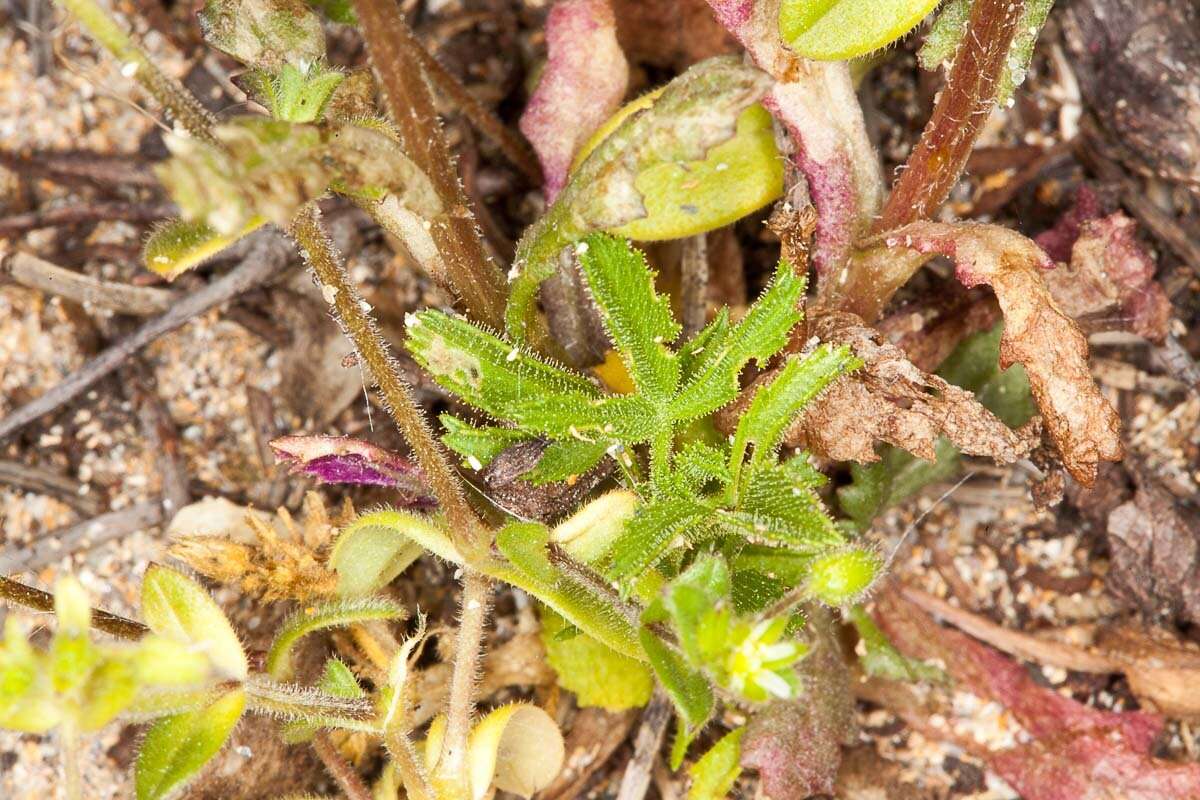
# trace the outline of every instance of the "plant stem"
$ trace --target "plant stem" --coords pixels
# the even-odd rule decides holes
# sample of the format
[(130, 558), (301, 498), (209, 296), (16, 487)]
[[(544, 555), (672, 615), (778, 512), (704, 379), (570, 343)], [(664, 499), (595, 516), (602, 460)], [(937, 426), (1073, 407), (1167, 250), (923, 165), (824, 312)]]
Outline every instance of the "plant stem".
[[(349, 280), (338, 255), (321, 224), (319, 211), (315, 204), (309, 204), (296, 216), (291, 231), (317, 280), (331, 296), (334, 313), (375, 380), (388, 412), (413, 451), (414, 456), (426, 475), (431, 489), (447, 516), (449, 527), (461, 549), (477, 549), (482, 544), (483, 528), (470, 506), (443, 448), (428, 426), (382, 337), (366, 303)], [(463, 548), (463, 544), (476, 544), (476, 548)]]
[(490, 581), (483, 574), (464, 567), (459, 630), (457, 634), (447, 713), (447, 724), (442, 752), (433, 777), (439, 800), (466, 800), (472, 796), (467, 765), (467, 748), (474, 708), (473, 696), (478, 675), (482, 641), (491, 588)]
[(217, 143), (210, 131), (217, 121), (184, 86), (162, 72), (146, 53), (106, 10), (93, 0), (58, 0), (76, 18), (84, 28), (122, 64), (122, 74), (134, 77), (177, 122), (192, 136), (213, 143)]
[(308, 687), (278, 683), (256, 676), (243, 684), (249, 708), (255, 712), (272, 715), (279, 719), (312, 723), (324, 727), (372, 733), (378, 733), (379, 729), (374, 708), (369, 702), (333, 696)]
[(399, 773), (409, 800), (434, 800), (435, 794), (428, 777), (409, 738), (403, 730), (397, 729), (385, 733), (385, 743), (395, 768)]
[[(53, 595), (2, 576), (0, 576), (0, 599), (41, 612), (54, 613), (54, 600)], [(122, 639), (136, 641), (148, 633), (148, 628), (143, 624), (100, 610), (92, 609), (91, 624), (96, 629)]]
[[(976, 0), (972, 6), (969, 21), (944, 87), (925, 130), (902, 171), (873, 230), (879, 234), (932, 215), (948, 197), (963, 170), (974, 145), (992, 110), (1026, 3), (1013, 0)], [(855, 313), (869, 323), (877, 319), (892, 296), (925, 261), (919, 258), (876, 252), (857, 256), (845, 282), (830, 288), (830, 306)]]
[(348, 800), (371, 800), (371, 792), (355, 769), (341, 755), (327, 733), (321, 731), (315, 734), (312, 743), (313, 748), (328, 772), (336, 781)]
[(488, 257), (464, 192), (438, 116), (422, 63), (421, 46), (403, 17), (396, 0), (354, 0), (354, 7), (360, 22), (360, 27), (390, 115), (398, 130), (404, 152), (429, 177), (446, 210), (432, 221), (430, 233), (442, 257), (445, 273), (433, 276), (452, 289), (465, 305), (470, 317), (502, 330), (508, 286), (500, 270)]
[(79, 732), (72, 722), (66, 722), (59, 728), (64, 774), (64, 787), (67, 800), (82, 800), (82, 778), (80, 770), (80, 757)]

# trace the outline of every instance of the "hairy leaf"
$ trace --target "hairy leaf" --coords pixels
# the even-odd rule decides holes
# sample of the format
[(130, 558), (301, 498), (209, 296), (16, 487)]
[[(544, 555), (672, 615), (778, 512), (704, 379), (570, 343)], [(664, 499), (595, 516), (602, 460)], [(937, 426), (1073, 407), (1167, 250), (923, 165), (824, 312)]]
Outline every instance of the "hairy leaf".
[(723, 800), (732, 788), (740, 773), (741, 740), (747, 729), (743, 726), (734, 729), (720, 739), (693, 765), (687, 769), (692, 781), (687, 794), (687, 800)]
[(240, 640), (226, 616), (202, 587), (194, 580), (175, 570), (153, 563), (145, 573), (141, 590), (141, 609), (144, 620), (153, 632), (166, 638), (196, 647), (207, 654), (212, 663), (224, 673), (235, 680), (244, 680), (249, 674), (248, 662)]
[(150, 727), (143, 740), (134, 771), (136, 800), (157, 800), (173, 795), (189, 782), (222, 748), (240, 718), (246, 703), (245, 693), (239, 689), (228, 693), (204, 708), (159, 719)]
[(712, 514), (712, 509), (692, 499), (674, 496), (668, 496), (652, 500), (638, 510), (637, 514), (627, 523), (621, 535), (613, 545), (611, 563), (607, 571), (609, 577), (618, 581), (627, 582), (639, 576), (654, 566), (665, 554), (676, 537), (695, 537), (703, 532)]
[(605, 456), (609, 443), (604, 440), (593, 442), (571, 439), (566, 439), (552, 444), (544, 451), (536, 466), (521, 477), (536, 485), (567, 480), (572, 480), (594, 468)]
[(143, 261), (147, 268), (170, 281), (187, 271), (200, 265), (238, 240), (266, 224), (267, 220), (261, 217), (251, 217), (239, 232), (227, 234), (220, 233), (203, 220), (171, 220), (155, 227), (146, 241), (143, 252)]
[(610, 711), (615, 711), (644, 706), (649, 700), (654, 687), (653, 676), (646, 664), (609, 648), (583, 632), (564, 639), (560, 636), (567, 628), (567, 624), (560, 615), (549, 609), (540, 611), (542, 626), (542, 642), (546, 649), (546, 660), (557, 673), (559, 685), (575, 694), (579, 705), (583, 707), (600, 707)]
[(442, 414), (439, 418), (446, 432), (441, 439), (446, 446), (463, 457), (463, 466), (478, 470), (486, 466), (497, 456), (511, 445), (528, 439), (529, 435), (516, 429), (490, 426), (486, 427), (476, 427), (449, 414)]
[(435, 519), (395, 510), (382, 510), (361, 515), (342, 530), (329, 556), (329, 564), (339, 575), (338, 593), (344, 597), (360, 596), (377, 591), (385, 586), (418, 557), (423, 549), (453, 564), (463, 565), (463, 559), (448, 535)]
[[(680, 753), (711, 716), (715, 702), (711, 687), (703, 674), (691, 666), (649, 629), (642, 627), (640, 634), (642, 647), (660, 683), (675, 706), (680, 722), (680, 735), (684, 741), (682, 748), (677, 741), (675, 752)], [(679, 767), (676, 762), (672, 768)]]
[(273, 679), (281, 681), (290, 679), (292, 670), (291, 651), (302, 637), (319, 630), (336, 627), (342, 627), (371, 620), (386, 620), (403, 618), (406, 613), (404, 608), (383, 598), (363, 598), (319, 604), (300, 609), (287, 620), (279, 630), (267, 654), (265, 665), (267, 671)]
[(884, 47), (907, 34), (937, 5), (938, 0), (798, 0), (782, 0), (779, 9), (779, 32), (789, 47), (806, 58), (825, 60), (847, 60)]

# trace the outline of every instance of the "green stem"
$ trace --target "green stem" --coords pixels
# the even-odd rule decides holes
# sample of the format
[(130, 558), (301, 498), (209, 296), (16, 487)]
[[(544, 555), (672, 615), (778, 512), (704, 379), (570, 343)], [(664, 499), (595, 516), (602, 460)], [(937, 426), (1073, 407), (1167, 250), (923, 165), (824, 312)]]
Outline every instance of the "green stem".
[(121, 63), (123, 74), (135, 78), (176, 121), (192, 136), (216, 144), (211, 129), (217, 121), (184, 86), (161, 71), (146, 53), (106, 10), (93, 0), (58, 0), (87, 31)]
[(309, 204), (297, 215), (290, 229), (318, 282), (332, 297), (333, 308), (345, 334), (351, 341), (376, 382), (385, 406), (424, 472), (434, 495), (445, 512), (452, 536), (465, 557), (486, 547), (485, 530), (466, 499), (461, 483), (451, 466), (445, 451), (428, 426), (411, 393), (370, 312), (370, 307), (361, 297), (347, 275), (337, 253), (322, 226), (319, 211), (314, 204)]
[(324, 727), (379, 734), (379, 726), (373, 706), (368, 701), (337, 697), (308, 687), (276, 683), (256, 676), (244, 683), (249, 710), (289, 721), (304, 722)]
[(441, 800), (452, 798), (466, 800), (472, 796), (467, 760), (467, 749), (474, 711), (474, 691), (479, 672), (479, 662), (491, 588), (490, 580), (482, 574), (467, 568), (464, 572), (460, 612), (460, 623), (456, 638), (454, 661), (447, 712), (447, 724), (442, 752), (433, 778), (434, 786)]
[(60, 728), (60, 736), (64, 773), (64, 787), (67, 800), (82, 800), (82, 778), (80, 770), (80, 758), (79, 733), (72, 722), (66, 722)]
[(403, 730), (395, 729), (385, 733), (385, 744), (392, 759), (392, 763), (399, 774), (409, 800), (434, 800), (435, 794), (427, 774), (411, 741)]
[(664, 429), (656, 433), (650, 444), (650, 473), (652, 486), (661, 486), (669, 471), (670, 465), (671, 446), (674, 434), (673, 426), (667, 425)]

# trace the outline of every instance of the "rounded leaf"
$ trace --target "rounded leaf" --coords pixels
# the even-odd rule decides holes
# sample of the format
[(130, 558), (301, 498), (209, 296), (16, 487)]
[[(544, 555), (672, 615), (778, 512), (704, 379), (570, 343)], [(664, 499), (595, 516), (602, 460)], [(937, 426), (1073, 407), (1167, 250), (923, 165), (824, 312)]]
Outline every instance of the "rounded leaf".
[(152, 631), (168, 639), (195, 646), (204, 652), (218, 669), (233, 679), (244, 680), (249, 672), (246, 655), (235, 631), (225, 615), (208, 594), (196, 581), (175, 570), (153, 563), (147, 571), (143, 582), (141, 596), (143, 618)]
[(561, 770), (565, 756), (565, 744), (558, 726), (546, 711), (532, 704), (518, 703), (496, 709), (486, 716), (471, 733), (468, 745), (468, 767), (474, 800), (481, 800), (488, 795), (490, 786), (528, 798), (551, 783)]
[(197, 774), (210, 759), (220, 751), (244, 711), (246, 700), (244, 691), (236, 690), (224, 695), (206, 707), (193, 711), (162, 718), (154, 723), (146, 733), (135, 767), (135, 790), (137, 800), (157, 800), (173, 795)]
[(938, 0), (782, 0), (779, 15), (779, 32), (787, 46), (800, 55), (814, 60), (846, 60), (863, 55), (886, 46), (907, 34), (937, 5)]

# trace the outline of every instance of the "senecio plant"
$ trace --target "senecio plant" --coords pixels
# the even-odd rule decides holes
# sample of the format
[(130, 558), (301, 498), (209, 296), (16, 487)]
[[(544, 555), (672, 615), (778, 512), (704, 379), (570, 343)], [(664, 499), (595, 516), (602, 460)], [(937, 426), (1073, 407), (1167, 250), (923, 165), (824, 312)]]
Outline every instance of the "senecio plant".
[[(317, 3), (330, 23), (360, 26), (374, 71), (341, 71), (326, 64), (322, 17), (300, 0), (208, 0), (199, 16), (207, 41), (245, 65), (241, 83), (265, 113), (216, 119), (171, 78), (93, 0), (60, 0), (175, 120), (158, 174), (183, 213), (150, 237), (146, 267), (172, 278), (266, 224), (288, 230), (411, 449), (415, 464), (361, 441), (287, 436), (276, 447), (298, 469), (330, 481), (401, 486), (403, 503), (346, 520), (331, 548), (293, 557), (290, 583), (266, 569), (267, 597), (303, 601), (254, 670), (228, 620), (194, 579), (155, 565), (142, 583), (142, 625), (91, 612), (78, 584), (65, 579), (49, 597), (7, 580), (5, 597), (57, 613), (58, 632), (42, 651), (11, 618), (0, 655), (0, 725), (34, 733), (61, 732), (71, 796), (78, 796), (78, 738), (119, 716), (150, 722), (136, 765), (137, 797), (147, 800), (177, 794), (221, 747), (244, 712), (283, 719), (282, 736), (329, 751), (331, 734), (355, 733), (383, 743), (388, 757), (378, 792), (424, 800), (482, 800), (497, 788), (529, 795), (551, 782), (563, 760), (562, 738), (549, 714), (528, 703), (502, 707), (476, 721), (473, 700), (490, 593), (497, 582), (521, 589), (538, 602), (548, 660), (582, 705), (643, 706), (659, 686), (676, 710), (673, 768), (722, 706), (750, 720), (715, 743), (692, 767), (692, 798), (722, 797), (740, 772), (758, 715), (780, 703), (824, 704), (817, 651), (841, 664), (833, 613), (858, 627), (862, 669), (897, 680), (937, 679), (937, 671), (899, 657), (862, 608), (885, 560), (863, 536), (875, 512), (950, 470), (961, 452), (1011, 461), (1029, 452), (1030, 396), (1067, 471), (1084, 483), (1120, 452), (1116, 416), (1088, 377), (1084, 338), (1051, 297), (1041, 272), (1055, 265), (1034, 243), (998, 226), (928, 221), (954, 186), (987, 114), (1019, 85), (1050, 0), (949, 0), (929, 30), (921, 61), (948, 74), (930, 123), (889, 193), (864, 127), (850, 74), (933, 12), (937, 0), (708, 0), (716, 16), (748, 54), (710, 58), (623, 108), (629, 74), (607, 0), (560, 0), (547, 20), (548, 61), (520, 124), (537, 155), (484, 112), (422, 49), (392, 0)], [(460, 299), (462, 314), (431, 308), (409, 314), (404, 348), (471, 417), (442, 415), (439, 435), (429, 427), (323, 227), (317, 201), (332, 193), (358, 205), (404, 244), (414, 260)], [(785, 253), (768, 285), (748, 308), (678, 321), (636, 242), (694, 238), (778, 201), (773, 223)], [(938, 254), (954, 259), (963, 284), (991, 286), (1006, 322), (965, 342), (938, 376), (917, 369), (871, 329), (893, 295), (922, 264)], [(433, 90), (451, 99), (522, 171), (543, 178), (547, 209), (525, 232), (507, 276), (485, 252), (434, 111)], [(400, 642), (383, 623), (409, 613), (384, 597), (387, 585), (424, 552), (455, 565), (464, 585), (446, 708), (424, 731), (413, 730), (411, 684), (424, 627)], [(529, 448), (539, 454), (519, 476), (530, 496), (566, 485), (568, 504), (528, 518), (471, 485), (474, 474)], [(313, 685), (299, 685), (292, 652), (307, 633), (345, 626), (382, 656), (370, 671), (331, 657)], [(598, 322), (607, 355), (598, 367), (568, 347), (582, 327), (569, 319)], [(565, 324), (538, 308), (554, 281), (577, 289)], [(818, 464), (854, 463), (835, 510)], [(235, 559), (191, 558), (193, 566), (221, 580)], [(129, 642), (92, 641), (88, 622)], [(355, 800), (357, 779), (330, 769)]]

